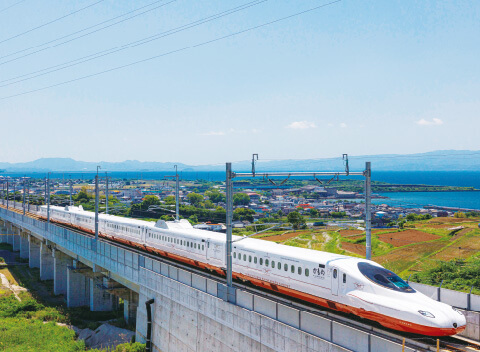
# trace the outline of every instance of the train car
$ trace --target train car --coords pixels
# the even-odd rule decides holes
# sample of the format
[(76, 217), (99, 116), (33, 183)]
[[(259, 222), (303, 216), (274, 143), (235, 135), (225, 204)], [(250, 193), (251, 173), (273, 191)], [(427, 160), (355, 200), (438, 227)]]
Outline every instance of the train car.
[[(257, 239), (233, 236), (232, 261), (233, 279), (249, 282), (254, 285), (327, 308), (348, 313), (377, 322), (384, 326), (395, 330), (431, 336), (445, 336), (457, 334), (465, 329), (466, 321), (462, 313), (450, 306), (432, 299), (415, 290), (395, 274), (374, 262), (363, 259), (302, 248), (287, 246)], [(101, 236), (144, 249), (162, 256), (225, 275), (225, 235), (213, 232), (195, 229), (185, 220), (174, 222), (157, 221), (156, 223), (107, 215), (99, 215), (99, 230)], [(91, 232), (94, 227), (94, 214), (75, 207), (51, 207), (51, 220), (62, 223)], [(42, 206), (41, 213), (45, 217), (45, 210)]]

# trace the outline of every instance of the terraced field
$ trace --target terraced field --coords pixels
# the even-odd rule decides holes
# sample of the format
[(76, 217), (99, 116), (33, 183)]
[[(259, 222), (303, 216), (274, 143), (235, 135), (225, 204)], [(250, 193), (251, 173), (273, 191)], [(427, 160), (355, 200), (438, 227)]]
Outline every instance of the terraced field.
[[(442, 262), (454, 259), (467, 260), (480, 256), (480, 230), (478, 226), (479, 219), (440, 218), (427, 221), (409, 222), (407, 228), (403, 230), (393, 229), (373, 229), (372, 234), (372, 250), (373, 260), (394, 271), (404, 277), (416, 272), (420, 272), (437, 267)], [(313, 230), (291, 231), (280, 234), (264, 235), (262, 239), (293, 246), (361, 257), (365, 257), (365, 232), (355, 229), (338, 229), (326, 228)]]

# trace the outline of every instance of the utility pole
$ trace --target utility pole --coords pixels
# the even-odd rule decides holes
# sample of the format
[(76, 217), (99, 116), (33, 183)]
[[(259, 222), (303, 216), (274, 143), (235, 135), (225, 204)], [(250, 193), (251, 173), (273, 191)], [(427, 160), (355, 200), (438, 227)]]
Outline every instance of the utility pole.
[(9, 182), (7, 178), (6, 190), (7, 202), (6, 206), (7, 208), (8, 211), (9, 205)]
[(99, 187), (98, 182), (99, 184), (98, 170), (102, 168), (99, 166), (97, 166), (97, 173), (95, 179), (95, 242), (97, 246), (98, 240), (98, 217), (99, 197)]
[(72, 192), (73, 194), (72, 184), (71, 175), (69, 175), (69, 205), (71, 206), (73, 205)]
[(48, 174), (48, 177), (46, 178), (47, 182), (47, 203), (47, 230), (49, 230), (50, 218), (50, 171)]
[(16, 184), (14, 180), (13, 187), (13, 200), (14, 210), (16, 207), (16, 194), (15, 196), (16, 188)]
[(366, 242), (366, 259), (371, 261), (371, 162), (366, 162), (365, 177), (365, 208)]
[(227, 281), (227, 286), (232, 288), (232, 231), (233, 209), (233, 196), (232, 173), (232, 165), (230, 162), (226, 164), (226, 261), (227, 271), (226, 275)]
[(30, 179), (27, 184), (27, 202), (28, 212), (30, 212), (30, 201), (29, 203), (30, 195)]
[(109, 173), (105, 172), (106, 178), (106, 188), (105, 192), (106, 198), (106, 209), (105, 213), (108, 214), (108, 210), (109, 194), (108, 196), (109, 189), (109, 185), (108, 174)]
[(175, 192), (176, 204), (176, 220), (178, 223), (179, 219), (179, 177), (178, 172), (177, 165), (175, 165), (175, 169), (176, 173), (175, 177), (176, 181), (176, 188)]
[(23, 203), (22, 201), (23, 205), (23, 215), (25, 215), (26, 211), (25, 197), (26, 187), (26, 175), (23, 179)]
[(45, 195), (44, 199), (45, 197), (44, 201), (45, 199), (45, 204), (47, 204), (47, 179), (45, 176), (45, 190), (44, 195)]

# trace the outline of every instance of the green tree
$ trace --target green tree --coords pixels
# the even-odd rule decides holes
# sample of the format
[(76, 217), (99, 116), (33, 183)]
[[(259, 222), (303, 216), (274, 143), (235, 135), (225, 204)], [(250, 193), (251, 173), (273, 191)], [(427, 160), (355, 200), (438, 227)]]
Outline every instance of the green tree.
[(315, 218), (319, 216), (319, 213), (317, 209), (313, 208), (312, 208), (308, 210), (310, 211), (309, 212), (310, 216)]
[(85, 203), (89, 202), (89, 199), (92, 198), (88, 193), (86, 187), (82, 187), (79, 193), (75, 196), (74, 195), (74, 200), (80, 203)]
[(164, 200), (166, 205), (172, 205), (176, 204), (176, 201), (174, 196), (167, 196)]
[(198, 206), (204, 199), (204, 197), (200, 194), (192, 192), (193, 193), (189, 193), (187, 196), (189, 203), (193, 205), (194, 206)]
[(288, 214), (287, 217), (288, 222), (292, 225), (294, 229), (304, 228), (306, 226), (304, 218), (299, 212), (295, 211)]
[(188, 219), (189, 222), (193, 225), (199, 224), (198, 223), (198, 219), (197, 215), (193, 214), (195, 215), (190, 216)]
[(213, 209), (215, 207), (213, 202), (209, 200), (206, 200), (204, 203), (204, 207), (207, 209)]
[(243, 193), (237, 193), (233, 195), (233, 199), (234, 205), (248, 205), (250, 202), (250, 198), (247, 194)]
[(255, 213), (256, 212), (252, 210), (247, 208), (238, 208), (234, 210), (233, 219), (236, 220), (253, 222), (254, 220), (253, 216)]
[(216, 189), (210, 189), (205, 192), (205, 196), (207, 196), (213, 203), (224, 202), (226, 201), (225, 195), (218, 190)]
[(152, 195), (148, 195), (146, 196), (145, 196), (141, 204), (141, 207), (143, 210), (147, 210), (150, 206), (154, 205), (158, 205), (160, 204), (160, 200), (156, 196)]

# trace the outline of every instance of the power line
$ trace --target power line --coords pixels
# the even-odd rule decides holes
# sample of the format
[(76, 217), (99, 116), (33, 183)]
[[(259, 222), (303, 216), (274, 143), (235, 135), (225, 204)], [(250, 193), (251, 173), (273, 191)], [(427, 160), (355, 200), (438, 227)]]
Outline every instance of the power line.
[[(260, 4), (269, 0), (256, 0), (236, 7), (181, 26), (132, 42), (123, 45), (119, 47), (114, 47), (76, 59), (26, 74), (5, 80), (0, 81), (0, 83), (16, 80), (16, 81), (0, 85), (0, 87), (4, 87), (51, 73), (74, 66), (90, 61), (128, 49), (154, 41), (180, 32), (220, 18)], [(34, 76), (22, 79), (19, 79), (23, 77), (30, 76)]]
[(294, 14), (271, 21), (239, 31), (223, 36), (203, 42), (198, 44), (177, 49), (164, 53), (116, 67), (84, 76), (65, 81), (59, 83), (20, 93), (0, 98), (0, 100), (3, 100), (32, 93), (67, 84), (86, 79), (100, 75), (132, 66), (170, 55), (176, 53), (203, 46), (244, 33), (264, 27), (301, 15), (332, 5), (343, 0), (336, 0), (331, 2), (314, 7)]
[(25, 1), (26, 0), (23, 0), (19, 1), (13, 4), (2, 9), (0, 9), (0, 13), (1, 13), (21, 3)]
[(80, 9), (67, 14), (48, 22), (23, 32), (16, 35), (0, 41), (0, 44), (11, 40), (24, 35), (31, 32), (46, 26), (61, 20), (65, 18), (73, 15), (77, 13), (85, 10), (100, 3), (104, 1), (105, 0), (100, 0), (96, 2)]
[[(49, 41), (24, 49), (8, 54), (1, 56), (0, 55), (0, 59), (6, 58), (29, 50), (41, 47), (77, 34), (99, 26), (117, 19), (128, 15), (164, 1), (165, 0), (159, 0), (154, 2), (136, 9), (101, 22), (91, 26), (82, 29)], [(146, 13), (154, 10), (159, 7), (156, 7), (136, 15), (97, 30), (89, 33), (85, 35), (89, 35), (98, 31), (112, 26)], [(4, 64), (18, 59), (23, 58), (48, 49), (58, 46), (56, 45), (39, 50), (16, 58), (12, 60), (1, 63)], [(83, 37), (83, 36), (75, 38), (76, 39)]]

